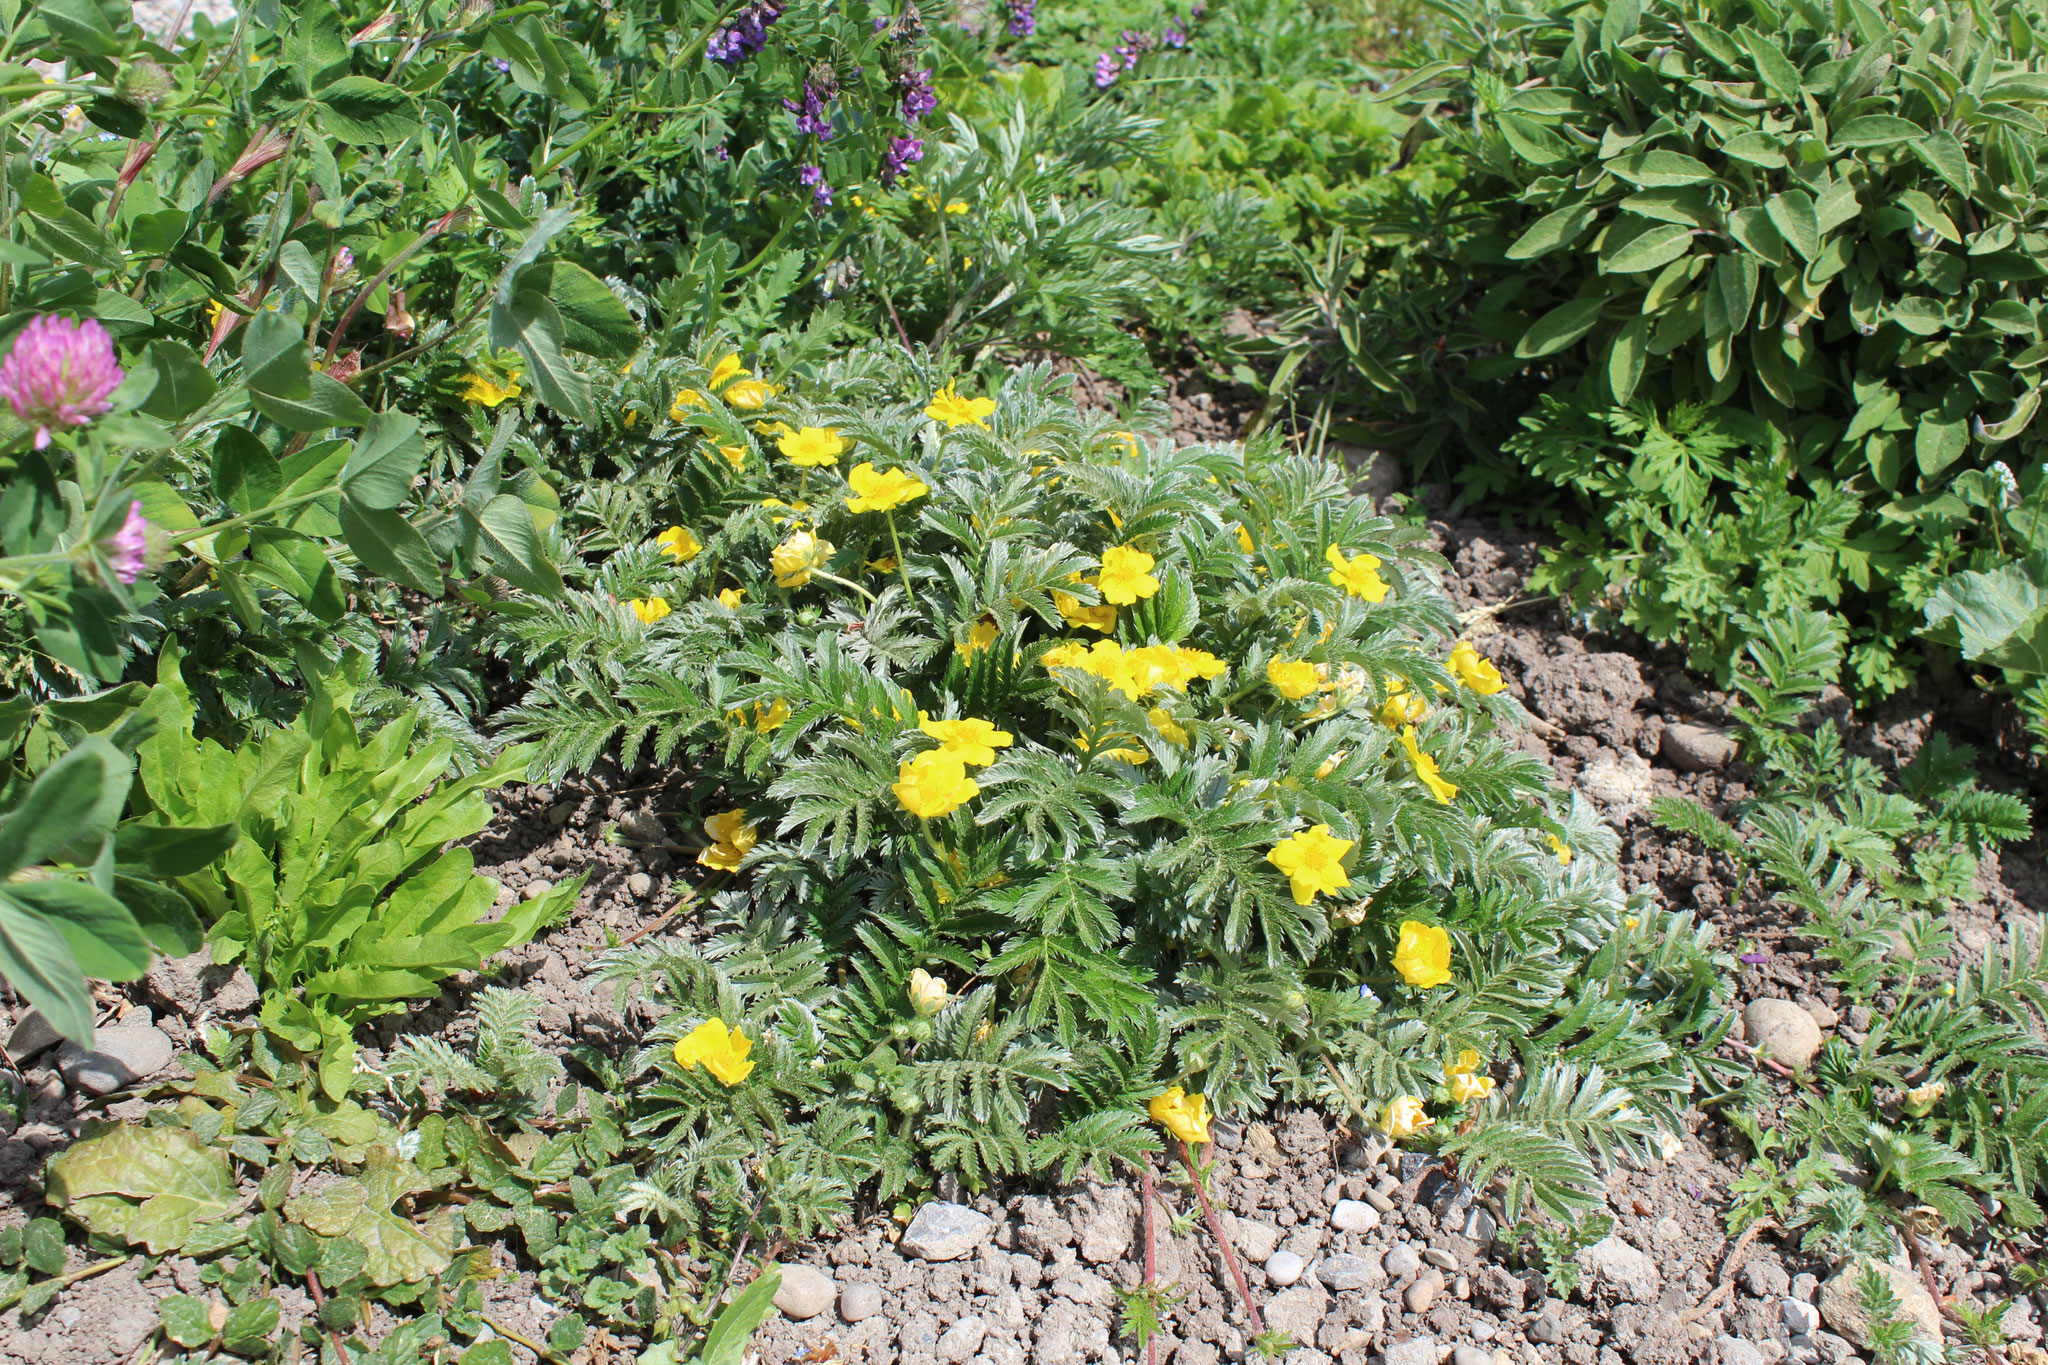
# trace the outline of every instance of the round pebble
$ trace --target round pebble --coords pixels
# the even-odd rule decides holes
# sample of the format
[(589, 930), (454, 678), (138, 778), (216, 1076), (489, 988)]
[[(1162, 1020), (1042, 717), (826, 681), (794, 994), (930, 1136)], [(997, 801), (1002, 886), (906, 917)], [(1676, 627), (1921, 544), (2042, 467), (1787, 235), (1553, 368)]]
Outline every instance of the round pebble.
[(1264, 1269), (1269, 1281), (1277, 1287), (1291, 1286), (1298, 1281), (1306, 1270), (1306, 1262), (1304, 1258), (1290, 1251), (1282, 1250), (1275, 1253), (1264, 1263)]
[(850, 1282), (841, 1286), (839, 1296), (839, 1313), (847, 1323), (857, 1323), (879, 1312), (883, 1305), (883, 1293), (879, 1286), (864, 1282)]
[(1388, 1276), (1396, 1279), (1414, 1272), (1420, 1267), (1420, 1259), (1412, 1248), (1404, 1244), (1397, 1244), (1386, 1252), (1383, 1258), (1383, 1266)]
[(1330, 1225), (1338, 1231), (1363, 1234), (1370, 1231), (1380, 1224), (1382, 1214), (1370, 1204), (1354, 1199), (1343, 1199), (1335, 1204), (1329, 1218)]

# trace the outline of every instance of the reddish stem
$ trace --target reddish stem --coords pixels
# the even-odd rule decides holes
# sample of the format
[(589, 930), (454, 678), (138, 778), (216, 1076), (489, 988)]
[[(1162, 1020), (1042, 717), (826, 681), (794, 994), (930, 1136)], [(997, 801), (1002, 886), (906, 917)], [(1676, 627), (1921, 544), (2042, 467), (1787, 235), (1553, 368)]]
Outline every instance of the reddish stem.
[[(1148, 1293), (1152, 1290), (1156, 1276), (1156, 1250), (1154, 1212), (1155, 1187), (1148, 1156), (1140, 1166), (1141, 1174), (1143, 1205), (1142, 1211), (1144, 1244), (1143, 1286)], [(1156, 1336), (1148, 1335), (1146, 1346), (1147, 1352), (1147, 1365), (1158, 1365)]]
[(1249, 1322), (1255, 1334), (1263, 1335), (1266, 1330), (1260, 1313), (1254, 1301), (1227, 1234), (1209, 1196), (1204, 1182), (1194, 1163), (1190, 1145), (1183, 1140), (1181, 1144), (1183, 1160), (1194, 1186), (1210, 1230), (1216, 1240), (1223, 1260), (1246, 1310)]

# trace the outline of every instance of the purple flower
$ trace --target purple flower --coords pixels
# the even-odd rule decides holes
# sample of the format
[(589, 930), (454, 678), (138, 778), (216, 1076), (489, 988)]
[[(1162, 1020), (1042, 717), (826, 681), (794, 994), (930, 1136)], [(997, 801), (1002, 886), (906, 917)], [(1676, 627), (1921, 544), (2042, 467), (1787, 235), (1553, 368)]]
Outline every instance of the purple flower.
[(936, 108), (938, 101), (931, 84), (931, 69), (920, 69), (903, 72), (896, 81), (904, 90), (901, 102), (902, 115), (906, 123), (914, 125), (927, 113)]
[(821, 70), (805, 80), (801, 102), (784, 99), (782, 103), (785, 109), (794, 115), (797, 131), (818, 137), (820, 141), (830, 141), (834, 133), (828, 102), (837, 95), (837, 84), (829, 68), (821, 66)]
[(798, 177), (800, 184), (813, 187), (813, 197), (815, 206), (819, 208), (829, 207), (832, 203), (833, 191), (829, 184), (825, 182), (824, 173), (821, 167), (814, 165), (805, 165), (800, 168)]
[(1766, 952), (1752, 952), (1739, 955), (1738, 960), (1746, 965), (1759, 965), (1770, 960), (1771, 955)]
[(1094, 84), (1098, 90), (1106, 89), (1116, 83), (1121, 67), (1117, 57), (1113, 53), (1105, 52), (1098, 55), (1095, 63)]
[(52, 428), (81, 426), (110, 409), (109, 397), (127, 376), (117, 361), (110, 337), (96, 319), (79, 322), (46, 313), (29, 321), (4, 361), (0, 361), (0, 392), (18, 419), (37, 428), (33, 444), (38, 450), (49, 446)]
[(1035, 0), (1007, 0), (1008, 18), (1008, 33), (1014, 37), (1022, 37), (1034, 35), (1036, 29), (1035, 10)]
[(149, 524), (142, 514), (142, 503), (138, 500), (132, 502), (122, 526), (102, 544), (109, 563), (119, 581), (125, 585), (131, 585), (138, 579), (147, 562)]
[(712, 36), (707, 45), (707, 56), (723, 65), (736, 66), (765, 48), (768, 27), (781, 17), (784, 7), (778, 0), (756, 0), (737, 13), (728, 26)]
[(1167, 48), (1181, 49), (1185, 47), (1187, 41), (1185, 33), (1175, 25), (1169, 24), (1164, 31), (1162, 41)]
[(494, 59), (493, 65), (502, 73), (510, 74), (512, 65), (509, 59)]
[(884, 157), (878, 178), (883, 188), (890, 188), (908, 167), (922, 160), (924, 149), (922, 139), (901, 137), (893, 139)]

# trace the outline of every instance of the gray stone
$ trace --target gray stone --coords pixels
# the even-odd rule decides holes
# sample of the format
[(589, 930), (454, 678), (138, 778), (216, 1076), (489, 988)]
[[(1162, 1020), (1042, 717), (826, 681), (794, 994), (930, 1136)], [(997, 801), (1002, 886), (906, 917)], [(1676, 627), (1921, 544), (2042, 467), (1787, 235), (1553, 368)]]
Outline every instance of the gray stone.
[(987, 1325), (981, 1316), (971, 1315), (958, 1319), (936, 1342), (936, 1353), (939, 1359), (951, 1365), (962, 1365), (978, 1353), (987, 1334)]
[(1298, 1342), (1311, 1342), (1328, 1305), (1328, 1296), (1321, 1286), (1311, 1281), (1285, 1290), (1275, 1295), (1263, 1309), (1264, 1319), (1269, 1330), (1282, 1332)]
[(1643, 1303), (1656, 1302), (1661, 1292), (1661, 1278), (1655, 1263), (1649, 1256), (1628, 1243), (1610, 1235), (1593, 1244), (1580, 1253), (1579, 1260), (1589, 1280), (1622, 1298)]
[(1382, 1350), (1379, 1359), (1382, 1365), (1437, 1365), (1439, 1352), (1434, 1338), (1425, 1335), (1387, 1344)]
[(781, 1266), (782, 1280), (774, 1297), (774, 1305), (785, 1317), (796, 1320), (810, 1319), (825, 1311), (833, 1302), (839, 1287), (831, 1277), (810, 1266), (797, 1264)]
[(1352, 474), (1352, 494), (1365, 498), (1373, 507), (1402, 488), (1405, 476), (1397, 456), (1341, 442), (1332, 442), (1332, 447)]
[(1655, 796), (1655, 786), (1650, 764), (1632, 752), (1619, 756), (1603, 751), (1582, 768), (1576, 785), (1597, 803), (1610, 806), (1645, 805)]
[(1807, 1011), (1791, 1001), (1772, 998), (1753, 999), (1745, 1008), (1743, 1018), (1749, 1041), (1768, 1056), (1798, 1070), (1806, 1069), (1821, 1046), (1823, 1039), (1820, 1027)]
[(1463, 1236), (1477, 1243), (1482, 1249), (1492, 1242), (1498, 1233), (1498, 1223), (1492, 1213), (1482, 1206), (1474, 1205), (1468, 1212), (1462, 1231)]
[(1127, 1255), (1136, 1237), (1139, 1212), (1138, 1200), (1134, 1192), (1120, 1186), (1098, 1186), (1090, 1189), (1077, 1199), (1069, 1217), (1075, 1229), (1081, 1259), (1093, 1264), (1105, 1264), (1121, 1260)]
[(1306, 1260), (1292, 1251), (1279, 1250), (1264, 1261), (1264, 1270), (1269, 1280), (1275, 1287), (1284, 1288), (1292, 1285), (1298, 1281), (1306, 1270)]
[(1368, 1203), (1352, 1199), (1339, 1200), (1332, 1210), (1329, 1219), (1330, 1225), (1339, 1231), (1363, 1234), (1376, 1228), (1381, 1222), (1381, 1212)]
[(900, 1239), (899, 1249), (908, 1255), (935, 1262), (956, 1260), (972, 1254), (989, 1236), (993, 1229), (993, 1220), (965, 1205), (934, 1201), (922, 1205)]
[(1384, 1254), (1382, 1264), (1388, 1277), (1398, 1279), (1419, 1269), (1421, 1263), (1419, 1257), (1411, 1247), (1404, 1243), (1395, 1245)]
[(1716, 1339), (1714, 1344), (1719, 1365), (1765, 1365), (1764, 1356), (1755, 1345), (1743, 1338), (1728, 1335), (1724, 1335)]
[(1382, 1214), (1392, 1213), (1395, 1205), (1391, 1195), (1393, 1189), (1399, 1188), (1387, 1182), (1391, 1188), (1384, 1190), (1377, 1186), (1368, 1189), (1361, 1194), (1361, 1199)]
[(1492, 1357), (1491, 1353), (1476, 1346), (1460, 1345), (1453, 1348), (1452, 1365), (1491, 1365)]
[(654, 879), (646, 872), (635, 872), (626, 879), (625, 888), (628, 895), (641, 899), (649, 898), (654, 890)]
[(620, 817), (617, 823), (619, 834), (630, 842), (652, 845), (660, 845), (666, 842), (668, 835), (667, 828), (660, 819), (639, 811), (631, 811)]
[(1738, 745), (1729, 733), (1718, 728), (1685, 722), (1667, 725), (1663, 732), (1660, 751), (1663, 758), (1678, 770), (1689, 772), (1705, 772), (1725, 767), (1736, 756)]
[(1364, 1257), (1346, 1254), (1326, 1256), (1316, 1267), (1317, 1278), (1332, 1290), (1344, 1291), (1370, 1289), (1384, 1283), (1385, 1275), (1381, 1267)]
[(1790, 1288), (1791, 1295), (1802, 1302), (1812, 1304), (1818, 1292), (1819, 1280), (1812, 1274), (1803, 1272), (1792, 1278)]
[(1943, 1339), (1939, 1308), (1917, 1276), (1890, 1263), (1867, 1260), (1849, 1265), (1821, 1285), (1818, 1305), (1823, 1322), (1834, 1332), (1862, 1350), (1871, 1348), (1870, 1316), (1862, 1309), (1856, 1283), (1865, 1269), (1874, 1267), (1886, 1280), (1894, 1296), (1899, 1300), (1901, 1318), (1918, 1329), (1915, 1334), (1936, 1345)]
[(1563, 1326), (1553, 1307), (1548, 1308), (1525, 1328), (1525, 1333), (1530, 1341), (1551, 1345), (1559, 1344), (1563, 1338)]
[(1787, 1336), (1806, 1336), (1814, 1332), (1819, 1326), (1819, 1314), (1812, 1304), (1788, 1295), (1780, 1301), (1781, 1315)]
[(528, 883), (523, 893), (524, 900), (535, 900), (550, 893), (554, 889), (553, 883), (544, 878), (536, 878)]
[(23, 1062), (50, 1047), (62, 1041), (62, 1037), (38, 1010), (30, 1010), (10, 1031), (5, 1046), (8, 1056), (17, 1063)]
[(549, 807), (547, 814), (550, 823), (557, 827), (565, 825), (575, 810), (575, 802), (565, 800), (554, 804)]
[(1232, 1216), (1225, 1216), (1225, 1223), (1235, 1248), (1247, 1262), (1264, 1263), (1275, 1254), (1283, 1238), (1282, 1231), (1274, 1225)]
[(1410, 1284), (1403, 1294), (1403, 1307), (1408, 1313), (1419, 1314), (1427, 1312), (1444, 1288), (1445, 1282), (1442, 1272), (1432, 1266)]
[(1422, 1250), (1421, 1255), (1425, 1262), (1447, 1272), (1455, 1272), (1460, 1268), (1456, 1258), (1449, 1253), (1436, 1247), (1429, 1247)]
[(839, 1293), (839, 1311), (843, 1320), (849, 1323), (859, 1323), (881, 1311), (883, 1304), (883, 1292), (880, 1286), (866, 1282), (849, 1282), (841, 1286)]
[(1101, 1307), (1110, 1304), (1115, 1298), (1115, 1288), (1102, 1276), (1078, 1267), (1070, 1267), (1059, 1274), (1050, 1287), (1050, 1292), (1053, 1296), (1066, 1299), (1078, 1304)]
[(168, 1036), (151, 1024), (122, 1024), (95, 1030), (93, 1047), (89, 1052), (66, 1040), (57, 1054), (57, 1065), (67, 1084), (89, 1095), (104, 1095), (156, 1074), (170, 1065), (176, 1050)]

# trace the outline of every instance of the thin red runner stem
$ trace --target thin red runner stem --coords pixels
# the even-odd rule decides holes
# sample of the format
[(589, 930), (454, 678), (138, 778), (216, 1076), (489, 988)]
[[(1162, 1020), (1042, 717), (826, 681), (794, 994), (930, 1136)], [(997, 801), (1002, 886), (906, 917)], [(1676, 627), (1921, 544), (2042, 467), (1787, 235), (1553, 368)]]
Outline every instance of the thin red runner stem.
[(1211, 1232), (1216, 1240), (1223, 1260), (1246, 1310), (1249, 1322), (1255, 1334), (1263, 1335), (1265, 1328), (1222, 1222), (1211, 1201), (1204, 1182), (1194, 1163), (1190, 1145), (1184, 1140), (1181, 1144), (1183, 1161), (1192, 1180)]
[[(1143, 1286), (1149, 1293), (1156, 1281), (1156, 1248), (1154, 1214), (1155, 1186), (1148, 1155), (1140, 1166), (1143, 1204), (1142, 1211), (1144, 1246)], [(1147, 1338), (1147, 1365), (1158, 1365), (1156, 1334)]]

